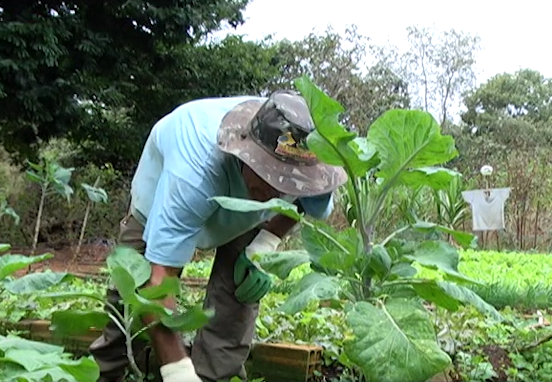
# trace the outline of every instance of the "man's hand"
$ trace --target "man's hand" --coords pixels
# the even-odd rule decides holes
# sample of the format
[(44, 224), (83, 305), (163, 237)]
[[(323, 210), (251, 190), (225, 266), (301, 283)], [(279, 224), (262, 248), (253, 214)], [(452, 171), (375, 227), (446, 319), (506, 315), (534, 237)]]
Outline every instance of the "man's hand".
[(184, 358), (182, 360), (162, 366), (160, 369), (161, 377), (162, 375), (163, 382), (202, 382), (201, 378), (196, 374), (195, 369), (190, 358)]
[[(181, 336), (177, 333), (161, 324), (157, 324), (148, 330), (151, 336), (153, 347), (162, 365), (174, 363), (185, 358), (186, 353)], [(152, 264), (152, 273), (149, 282), (144, 286), (153, 286), (160, 285), (166, 277), (179, 277), (182, 270), (155, 264)], [(168, 296), (160, 302), (167, 308), (171, 310), (176, 310), (177, 304), (176, 300), (174, 296)], [(149, 315), (142, 317), (144, 324), (148, 325), (157, 320), (157, 317)]]
[(239, 302), (247, 304), (251, 304), (259, 302), (270, 290), (272, 286), (272, 278), (267, 274), (256, 266), (249, 258), (255, 254), (260, 253), (272, 252), (276, 250), (281, 241), (279, 237), (265, 230), (261, 230), (252, 242), (237, 259), (234, 268), (234, 281), (237, 287), (235, 295)]

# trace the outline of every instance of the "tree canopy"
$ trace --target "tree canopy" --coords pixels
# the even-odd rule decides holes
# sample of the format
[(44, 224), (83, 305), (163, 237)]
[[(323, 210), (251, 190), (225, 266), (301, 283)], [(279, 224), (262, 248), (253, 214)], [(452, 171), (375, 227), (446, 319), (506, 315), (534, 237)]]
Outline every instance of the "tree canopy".
[[(0, 6), (0, 142), (8, 151), (28, 155), (32, 153), (37, 143), (58, 136), (70, 135), (76, 140), (87, 140), (89, 130), (81, 128), (91, 120), (98, 119), (106, 107), (127, 108), (138, 131), (143, 131), (152, 120), (152, 112), (157, 116), (174, 105), (177, 100), (163, 99), (162, 94), (173, 95), (171, 91), (160, 92), (158, 87), (166, 87), (166, 73), (171, 73), (180, 64), (173, 50), (196, 45), (207, 35), (225, 25), (236, 26), (243, 22), (242, 12), (249, 0), (161, 1), (90, 1), (84, 0), (60, 1), (2, 0)], [(161, 108), (152, 111), (151, 92), (157, 92), (156, 106)]]
[(523, 69), (513, 73), (504, 73), (496, 75), (469, 94), (464, 101), (467, 110), (462, 116), (463, 121), (469, 126), (476, 127), (490, 131), (498, 129), (497, 123), (509, 118), (522, 118), (532, 122), (548, 122), (552, 114), (552, 80), (545, 77), (537, 71), (528, 69)]

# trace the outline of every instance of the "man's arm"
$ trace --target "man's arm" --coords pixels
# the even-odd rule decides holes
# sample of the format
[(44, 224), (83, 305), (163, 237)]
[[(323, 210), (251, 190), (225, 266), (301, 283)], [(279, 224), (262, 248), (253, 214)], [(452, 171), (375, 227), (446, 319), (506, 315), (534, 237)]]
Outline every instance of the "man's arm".
[[(282, 239), (297, 225), (297, 221), (288, 217), (284, 215), (277, 215), (265, 224), (265, 229), (275, 235)], [(304, 212), (302, 206), (300, 202), (296, 200), (294, 203), (297, 206), (300, 213)]]
[[(155, 350), (161, 364), (164, 365), (178, 361), (184, 358), (188, 357), (184, 348), (181, 336), (177, 333), (159, 323), (148, 330), (151, 337), (153, 347)], [(183, 268), (174, 268), (156, 264), (152, 264), (152, 273), (149, 281), (144, 287), (160, 285), (165, 277), (180, 277)], [(168, 309), (175, 311), (177, 307), (177, 302), (175, 296), (168, 296), (159, 302)], [(151, 315), (142, 317), (143, 324), (148, 325), (154, 322), (157, 318)]]
[[(176, 177), (167, 172), (162, 178), (163, 185), (157, 189), (150, 215), (145, 228), (144, 239), (146, 243), (145, 258), (152, 264), (152, 274), (146, 286), (155, 286), (161, 284), (166, 277), (179, 277), (185, 264), (190, 260), (195, 252), (197, 237), (207, 219), (213, 212), (216, 207), (213, 203), (208, 201), (209, 195), (205, 195), (197, 186), (192, 186), (188, 181)], [(187, 357), (180, 334), (159, 323), (149, 330), (154, 348), (159, 359), (161, 366), (179, 361)], [(175, 296), (169, 296), (160, 301), (165, 307), (174, 311), (178, 305)], [(145, 316), (141, 318), (146, 325), (155, 321), (157, 317)]]

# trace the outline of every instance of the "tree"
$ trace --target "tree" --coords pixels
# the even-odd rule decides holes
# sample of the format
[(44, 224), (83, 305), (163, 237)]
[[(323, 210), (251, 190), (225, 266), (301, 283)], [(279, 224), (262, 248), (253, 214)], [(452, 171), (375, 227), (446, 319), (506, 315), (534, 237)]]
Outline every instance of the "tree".
[(386, 65), (378, 64), (368, 68), (365, 64), (370, 41), (367, 37), (360, 34), (357, 27), (353, 25), (345, 29), (343, 34), (338, 33), (332, 27), (327, 27), (324, 33), (317, 34), (313, 31), (302, 40), (293, 42), (285, 40), (274, 44), (280, 49), (275, 63), (280, 66), (282, 75), (272, 81), (269, 87), (272, 90), (283, 87), (291, 87), (294, 79), (302, 75), (306, 75), (312, 78), (326, 92), (345, 106), (347, 111), (344, 117), (346, 123), (352, 128), (365, 135), (369, 125), (385, 111), (390, 109), (409, 106), (409, 98), (406, 83), (402, 80)]
[(275, 63), (276, 48), (268, 41), (253, 42), (244, 40), (241, 36), (231, 35), (219, 41), (193, 45), (189, 44), (182, 44), (166, 51), (163, 56), (171, 62), (164, 69), (157, 72), (155, 84), (138, 89), (134, 92), (130, 93), (124, 108), (106, 108), (100, 105), (88, 105), (96, 110), (88, 120), (87, 124), (72, 130), (70, 135), (75, 142), (81, 142), (77, 165), (92, 161), (98, 164), (111, 163), (118, 169), (132, 169), (137, 162), (144, 142), (154, 123), (164, 115), (183, 103), (194, 99), (220, 96), (243, 95), (260, 95), (265, 92), (267, 83), (279, 75), (279, 67)]
[[(0, 142), (8, 151), (25, 156), (33, 154), (38, 143), (70, 132), (74, 139), (87, 140), (89, 131), (84, 127), (93, 111), (98, 109), (127, 107), (132, 109), (135, 124), (140, 125), (151, 119), (151, 113), (159, 115), (160, 111), (148, 110), (148, 100), (137, 96), (155, 91), (159, 74), (171, 68), (176, 62), (167, 54), (182, 44), (196, 45), (209, 33), (218, 29), (225, 23), (236, 26), (243, 22), (242, 11), (250, 0), (216, 0), (191, 2), (182, 0), (170, 2), (154, 0), (148, 2), (115, 0), (103, 1), (72, 0), (64, 2), (49, 0), (0, 0), (0, 101)], [(84, 108), (81, 103), (91, 101), (95, 108)]]
[(527, 69), (523, 69), (512, 74), (508, 73), (497, 74), (465, 97), (464, 102), (467, 109), (462, 115), (462, 119), (470, 128), (475, 127), (490, 132), (499, 130), (506, 119), (521, 119), (532, 122), (548, 122), (552, 114), (552, 80), (545, 77), (537, 71)]
[(474, 69), (476, 62), (476, 55), (480, 48), (480, 40), (478, 36), (451, 29), (447, 31), (440, 31), (435, 28), (408, 26), (407, 31), (408, 50), (401, 55), (394, 46), (378, 47), (375, 51), (378, 61), (386, 63), (392, 67), (409, 86), (409, 90), (415, 106), (437, 114), (442, 125), (450, 118), (450, 110), (455, 103), (459, 104), (461, 95), (475, 85), (476, 74)]

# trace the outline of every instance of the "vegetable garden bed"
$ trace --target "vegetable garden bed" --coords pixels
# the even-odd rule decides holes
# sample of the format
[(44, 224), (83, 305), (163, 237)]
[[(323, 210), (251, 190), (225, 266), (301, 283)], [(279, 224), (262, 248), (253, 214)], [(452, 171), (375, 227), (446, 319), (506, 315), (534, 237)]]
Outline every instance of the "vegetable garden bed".
[[(257, 326), (258, 336), (266, 341), (255, 345), (250, 369), (265, 373), (272, 372), (278, 382), (291, 376), (291, 368), (305, 373), (300, 380), (313, 379), (327, 365), (340, 365), (344, 373), (334, 381), (422, 382), (427, 380), (552, 382), (552, 356), (549, 312), (534, 309), (551, 306), (551, 282), (546, 282), (541, 289), (527, 287), (527, 281), (504, 288), (504, 281), (514, 266), (530, 258), (507, 260), (503, 268), (494, 264), (484, 270), (496, 278), (488, 281), (487, 275), (462, 272), (461, 256), (477, 246), (474, 234), (454, 230), (454, 224), (441, 219), (435, 223), (416, 215), (400, 221), (398, 226), (386, 226), (383, 205), (393, 200), (394, 192), (416, 192), (421, 188), (447, 192), (458, 191), (459, 173), (441, 166), (458, 156), (452, 137), (441, 134), (440, 127), (430, 114), (414, 110), (391, 110), (380, 116), (368, 130), (368, 137), (359, 137), (339, 123), (343, 108), (303, 76), (294, 83), (307, 101), (317, 129), (308, 136), (307, 145), (325, 163), (345, 168), (350, 180), (343, 190), (348, 226), (343, 229), (309, 219), (293, 205), (280, 199), (261, 202), (223, 197), (213, 198), (223, 209), (245, 212), (273, 211), (296, 220), (301, 227), (301, 243), (292, 250), (256, 255), (251, 259), (278, 279), (272, 292), (263, 299)], [(184, 333), (192, 333), (206, 323), (213, 312), (204, 310), (194, 293), (182, 293), (182, 282), (177, 278), (167, 278), (158, 286), (142, 288), (151, 275), (151, 265), (135, 251), (118, 247), (107, 258), (106, 265), (110, 278), (122, 295), (123, 314), (107, 303), (105, 311), (97, 307), (105, 303), (105, 293), (96, 283), (83, 290), (68, 284), (72, 276), (62, 272), (31, 273), (20, 279), (3, 280), (2, 286), (11, 296), (26, 295), (38, 306), (46, 299), (57, 336), (79, 329), (79, 341), (87, 341), (86, 329), (103, 326), (110, 317), (125, 335), (130, 364), (138, 381), (146, 378), (133, 361), (132, 341), (145, 333), (139, 316), (153, 314), (166, 326)], [(45, 259), (13, 256), (0, 265), (0, 280), (14, 271)], [(169, 311), (157, 302), (168, 295), (179, 297), (183, 311)], [(541, 262), (533, 268), (539, 279), (550, 280), (550, 269)], [(44, 333), (45, 323), (27, 326), (45, 341), (56, 340)], [(24, 316), (30, 305), (10, 317), (11, 322)], [(315, 343), (326, 351), (312, 352), (309, 343)], [(442, 373), (453, 367), (453, 377), (447, 380)], [(476, 268), (481, 273), (484, 263), (477, 258)], [(54, 291), (45, 289), (61, 285), (65, 287)], [(74, 367), (65, 365), (65, 371), (74, 372)], [(30, 366), (20, 359), (20, 367)], [(293, 346), (280, 343), (298, 342)]]
[[(264, 378), (266, 382), (304, 382), (313, 381), (322, 375), (322, 347), (311, 345), (301, 345), (286, 343), (268, 343), (258, 342), (253, 344), (252, 349), (247, 365), (248, 372), (251, 378)], [(33, 320), (27, 319), (16, 323), (6, 322), (0, 322), (0, 335), (6, 335), (10, 332), (17, 332), (21, 338), (61, 346), (67, 351), (78, 357), (88, 355), (88, 347), (101, 333), (101, 329), (91, 328), (86, 332), (76, 335), (60, 335), (51, 330), (52, 322), (47, 320)]]

